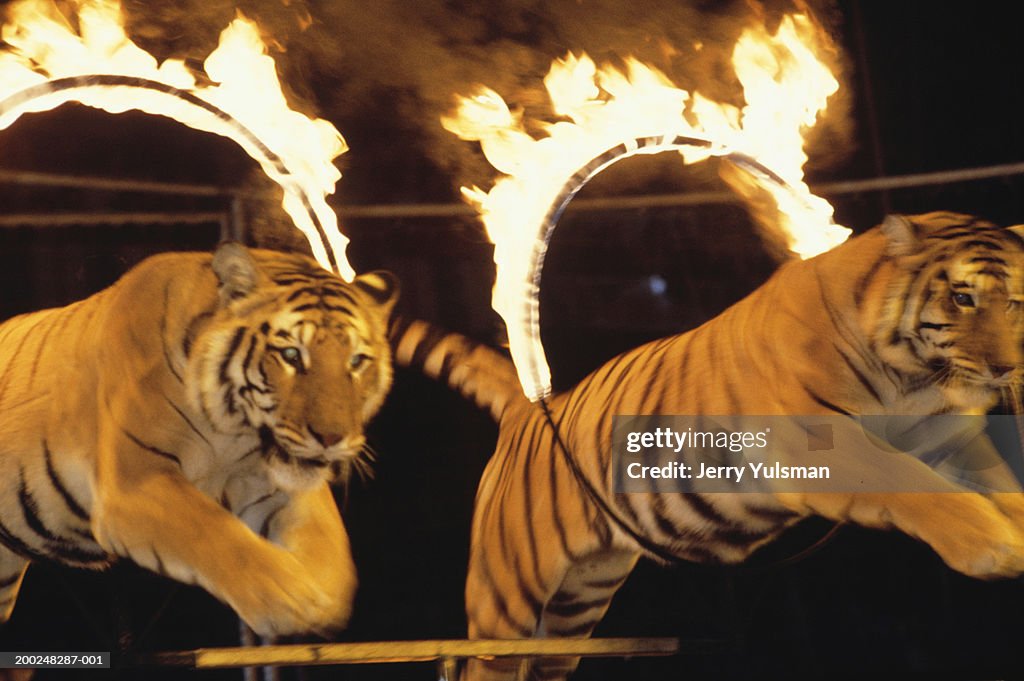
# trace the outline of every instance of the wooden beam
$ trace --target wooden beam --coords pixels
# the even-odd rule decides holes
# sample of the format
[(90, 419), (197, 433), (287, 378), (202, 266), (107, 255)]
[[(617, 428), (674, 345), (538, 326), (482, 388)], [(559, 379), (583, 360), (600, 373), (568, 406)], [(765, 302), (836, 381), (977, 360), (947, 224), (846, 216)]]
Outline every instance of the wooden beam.
[[(453, 640), (430, 640), (276, 645), (257, 647), (210, 648), (187, 651), (157, 653), (147, 656), (143, 663), (172, 666), (187, 666), (197, 668), (221, 668), (255, 666), (295, 666), (345, 664), (419, 662), (453, 658), (536, 657), (610, 657), (667, 656), (683, 652), (681, 642), (674, 638), (600, 638), (594, 639)], [(721, 649), (717, 641), (687, 641), (686, 652), (706, 653)]]

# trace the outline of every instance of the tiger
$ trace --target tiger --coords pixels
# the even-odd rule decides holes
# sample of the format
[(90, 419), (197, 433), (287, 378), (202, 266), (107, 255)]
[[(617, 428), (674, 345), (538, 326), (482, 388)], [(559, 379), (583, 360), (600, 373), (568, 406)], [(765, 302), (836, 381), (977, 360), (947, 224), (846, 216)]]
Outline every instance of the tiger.
[(364, 428), (381, 406), (393, 380), (386, 325), (398, 293), (398, 281), (390, 272), (368, 272), (347, 283), (308, 257), (224, 243), (212, 253), (162, 253), (142, 261), (105, 290), (68, 306), (20, 315), (0, 324), (0, 620), (9, 620), (28, 564), (45, 560), (99, 570), (122, 558), (179, 582), (198, 585), (233, 609), (254, 631), (263, 636), (331, 632), (344, 628), (350, 617), (357, 580), (347, 534), (329, 486), (366, 463)]
[[(493, 415), (499, 425), (496, 448), (481, 477), (475, 501), (465, 595), (469, 638), (588, 637), (639, 559), (737, 565), (798, 520), (813, 515), (874, 528), (896, 529), (926, 542), (952, 569), (977, 578), (1009, 577), (1024, 572), (1024, 497), (1004, 462), (990, 467), (990, 495), (972, 491), (910, 455), (880, 456), (872, 452), (830, 460), (832, 476), (864, 480), (866, 489), (884, 490), (886, 480), (899, 479), (917, 492), (829, 492), (800, 487), (745, 493), (614, 493), (612, 454), (613, 416), (650, 414), (867, 415), (986, 414), (1004, 393), (1020, 385), (1024, 328), (1024, 227), (1004, 229), (972, 216), (940, 212), (913, 216), (891, 215), (876, 227), (815, 258), (784, 262), (762, 286), (715, 318), (686, 333), (659, 339), (613, 358), (570, 389), (536, 405), (522, 396), (511, 361), (495, 350), (420, 322), (405, 322), (391, 330), (394, 362), (444, 381)], [(470, 659), (466, 679), (563, 678), (575, 670), (578, 658), (526, 660)]]

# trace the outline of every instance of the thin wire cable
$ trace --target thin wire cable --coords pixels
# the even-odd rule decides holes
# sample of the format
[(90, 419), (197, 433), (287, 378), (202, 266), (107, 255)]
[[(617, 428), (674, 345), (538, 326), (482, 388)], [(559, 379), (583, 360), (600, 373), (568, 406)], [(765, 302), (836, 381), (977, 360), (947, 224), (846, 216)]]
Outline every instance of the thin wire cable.
[[(594, 487), (581, 469), (561, 435), (559, 425), (554, 419), (546, 398), (541, 398), (538, 402), (549, 426), (552, 430), (555, 443), (578, 483), (590, 499), (612, 523), (630, 537), (642, 549), (668, 565), (692, 564), (658, 545), (632, 527), (611, 506)], [(786, 567), (801, 561), (816, 553), (833, 540), (839, 533), (845, 523), (837, 522), (825, 534), (813, 543), (796, 553), (761, 566), (751, 567), (742, 565), (734, 566), (725, 566), (735, 572), (753, 574)], [(719, 570), (724, 566), (714, 566)]]

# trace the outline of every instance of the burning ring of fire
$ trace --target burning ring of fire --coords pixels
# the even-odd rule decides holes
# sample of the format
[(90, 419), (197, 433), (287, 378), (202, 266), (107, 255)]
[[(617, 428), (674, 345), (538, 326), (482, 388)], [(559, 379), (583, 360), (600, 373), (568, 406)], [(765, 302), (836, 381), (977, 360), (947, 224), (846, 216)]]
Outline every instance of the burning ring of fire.
[(331, 122), (306, 116), (288, 107), (273, 63), (255, 25), (240, 15), (223, 31), (217, 48), (207, 56), (203, 66), (210, 83), (201, 85), (181, 60), (169, 59), (161, 63), (127, 37), (118, 0), (78, 0), (74, 5), (75, 17), (66, 16), (49, 0), (20, 0), (5, 7), (8, 19), (0, 32), (0, 39), (10, 47), (0, 52), (0, 130), (5, 129), (24, 113), (54, 109), (69, 100), (116, 114), (131, 109), (170, 118), (192, 128), (228, 137), (240, 145), (283, 190), (282, 206), (309, 242), (313, 255), (323, 267), (350, 281), (355, 274), (344, 255), (348, 239), (338, 230), (337, 217), (326, 201), (341, 175), (332, 160), (348, 148)]
[(803, 133), (812, 126), (839, 83), (816, 55), (822, 48), (820, 31), (807, 15), (787, 15), (772, 35), (763, 26), (745, 30), (733, 48), (732, 62), (746, 102), (742, 110), (678, 88), (663, 73), (633, 58), (625, 59), (625, 71), (612, 66), (599, 67), (586, 55), (556, 59), (544, 81), (556, 119), (524, 121), (522, 112), (513, 112), (498, 93), (483, 87), (473, 96), (460, 98), (457, 113), (441, 118), (444, 127), (466, 141), (478, 141), (486, 158), (501, 174), (490, 190), (462, 187), (464, 197), (477, 208), (495, 249), (496, 277), (491, 305), (505, 319), (511, 352), (525, 396), (536, 402), (551, 394), (551, 378), (540, 336), (539, 293), (542, 265), (550, 238), (565, 207), (589, 179), (623, 157), (672, 150), (683, 152), (683, 162), (689, 164), (717, 156), (746, 171), (725, 180), (744, 195), (767, 192), (778, 210), (761, 225), (783, 237), (790, 252), (805, 258), (827, 250), (846, 239), (851, 231), (834, 223), (830, 204), (812, 193), (803, 181)]
[(29, 87), (0, 100), (0, 120), (9, 115), (17, 117), (33, 102), (59, 92), (97, 88), (128, 88), (158, 92), (181, 100), (212, 116), (224, 125), (232, 129), (231, 137), (264, 167), (270, 166), (273, 170), (272, 178), (287, 191), (297, 195), (311, 224), (315, 229), (327, 261), (325, 268), (341, 275), (343, 270), (331, 246), (330, 240), (309, 196), (301, 185), (288, 180), (292, 175), (283, 159), (240, 122), (229, 114), (191, 92), (156, 81), (131, 76), (92, 74), (91, 75), (60, 78)]
[(539, 296), (544, 257), (555, 228), (565, 209), (578, 192), (595, 176), (618, 161), (639, 154), (649, 154), (698, 148), (710, 150), (710, 155), (726, 159), (751, 174), (759, 185), (770, 183), (791, 195), (794, 201), (803, 202), (805, 198), (803, 193), (790, 185), (779, 175), (751, 156), (717, 147), (711, 140), (695, 137), (677, 135), (670, 137), (645, 137), (625, 142), (599, 155), (583, 166), (564, 184), (542, 220), (534, 242), (527, 274), (527, 293), (521, 301), (526, 336), (510, 336), (510, 350), (525, 394), (533, 402), (549, 397), (552, 391), (550, 371), (540, 334)]

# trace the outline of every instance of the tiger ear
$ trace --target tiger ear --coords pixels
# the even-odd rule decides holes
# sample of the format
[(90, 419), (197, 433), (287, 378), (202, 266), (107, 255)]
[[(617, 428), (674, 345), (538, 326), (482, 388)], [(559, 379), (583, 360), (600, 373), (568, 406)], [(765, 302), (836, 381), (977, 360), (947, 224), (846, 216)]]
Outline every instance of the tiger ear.
[(880, 226), (881, 231), (888, 239), (886, 253), (891, 256), (902, 256), (918, 251), (920, 247), (917, 227), (908, 217), (893, 214), (886, 217)]
[(255, 261), (247, 248), (236, 242), (226, 242), (219, 246), (215, 252), (212, 261), (212, 268), (219, 282), (219, 293), (221, 305), (225, 306), (234, 300), (246, 297), (258, 285), (260, 278), (260, 271)]
[(398, 298), (400, 286), (397, 277), (391, 273), (383, 270), (376, 270), (356, 277), (352, 283), (371, 297), (373, 301), (382, 307), (385, 315), (389, 314)]

